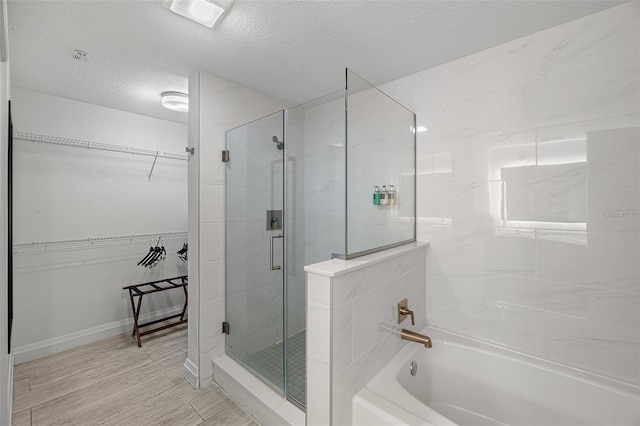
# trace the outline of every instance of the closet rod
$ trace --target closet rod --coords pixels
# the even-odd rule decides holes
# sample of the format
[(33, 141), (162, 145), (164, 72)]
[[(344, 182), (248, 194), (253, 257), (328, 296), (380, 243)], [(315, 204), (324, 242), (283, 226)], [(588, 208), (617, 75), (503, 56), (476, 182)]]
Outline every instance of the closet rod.
[(18, 140), (41, 143), (68, 146), (89, 149), (138, 155), (171, 159), (182, 160), (188, 160), (188, 155), (179, 153), (157, 151), (148, 149), (123, 146), (103, 143), (79, 140), (20, 132), (14, 132), (14, 140)]
[(170, 232), (168, 233), (138, 234), (134, 235), (90, 238), (70, 240), (62, 240), (42, 242), (37, 242), (17, 244), (13, 245), (13, 251), (14, 255), (33, 254), (78, 250), (83, 250), (93, 248), (105, 248), (132, 245), (135, 244), (155, 244), (160, 238), (162, 242), (174, 241), (178, 240), (186, 242), (188, 234), (187, 232)]

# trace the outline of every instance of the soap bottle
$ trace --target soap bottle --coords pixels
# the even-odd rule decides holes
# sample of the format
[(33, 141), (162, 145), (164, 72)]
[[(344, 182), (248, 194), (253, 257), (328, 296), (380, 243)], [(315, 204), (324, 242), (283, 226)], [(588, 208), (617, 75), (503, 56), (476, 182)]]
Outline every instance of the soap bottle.
[(388, 204), (388, 197), (387, 199), (388, 193), (385, 185), (383, 185), (382, 188), (382, 190), (380, 194), (380, 205), (384, 205)]
[(394, 185), (389, 185), (388, 196), (387, 195), (388, 203), (388, 204), (392, 205), (395, 204), (396, 200), (396, 193), (394, 189)]
[(373, 204), (376, 205), (380, 205), (381, 199), (381, 194), (378, 186), (375, 186), (374, 189), (373, 200)]

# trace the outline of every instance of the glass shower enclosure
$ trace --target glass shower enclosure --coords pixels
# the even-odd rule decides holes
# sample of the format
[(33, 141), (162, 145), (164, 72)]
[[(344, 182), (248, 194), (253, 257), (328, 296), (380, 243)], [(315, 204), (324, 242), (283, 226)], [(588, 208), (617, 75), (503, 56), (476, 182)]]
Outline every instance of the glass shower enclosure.
[(226, 177), (226, 321), (230, 325), (226, 340), (226, 352), (280, 393), (285, 395), (285, 353), (283, 333), (285, 299), (284, 294), (284, 231), (283, 227), (284, 193), (284, 110), (229, 131), (226, 135), (227, 150), (229, 154)]
[[(348, 259), (415, 240), (415, 115), (348, 69), (346, 89), (286, 110), (280, 111), (228, 131), (226, 135), (228, 158), (226, 172), (226, 322), (228, 326), (226, 353), (276, 391), (301, 408), (305, 407), (305, 342), (306, 290), (304, 266), (333, 258)], [(387, 199), (385, 203), (375, 202), (383, 193)]]

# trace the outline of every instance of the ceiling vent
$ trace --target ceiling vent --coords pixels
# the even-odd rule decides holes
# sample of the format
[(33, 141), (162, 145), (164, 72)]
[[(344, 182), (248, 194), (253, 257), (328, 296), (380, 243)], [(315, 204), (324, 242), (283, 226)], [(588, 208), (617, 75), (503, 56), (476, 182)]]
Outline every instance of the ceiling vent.
[(83, 62), (87, 62), (89, 54), (87, 52), (80, 50), (74, 50), (72, 57), (76, 60), (79, 61)]

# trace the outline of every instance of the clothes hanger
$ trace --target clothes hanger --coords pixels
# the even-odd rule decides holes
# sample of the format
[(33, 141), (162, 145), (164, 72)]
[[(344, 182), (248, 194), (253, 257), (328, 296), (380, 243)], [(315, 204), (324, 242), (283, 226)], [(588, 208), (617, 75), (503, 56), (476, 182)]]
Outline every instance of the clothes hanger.
[(146, 263), (153, 253), (154, 252), (154, 248), (151, 242), (150, 245), (149, 251), (144, 258), (140, 260), (137, 264), (137, 266), (144, 265), (142, 266), (146, 266)]

